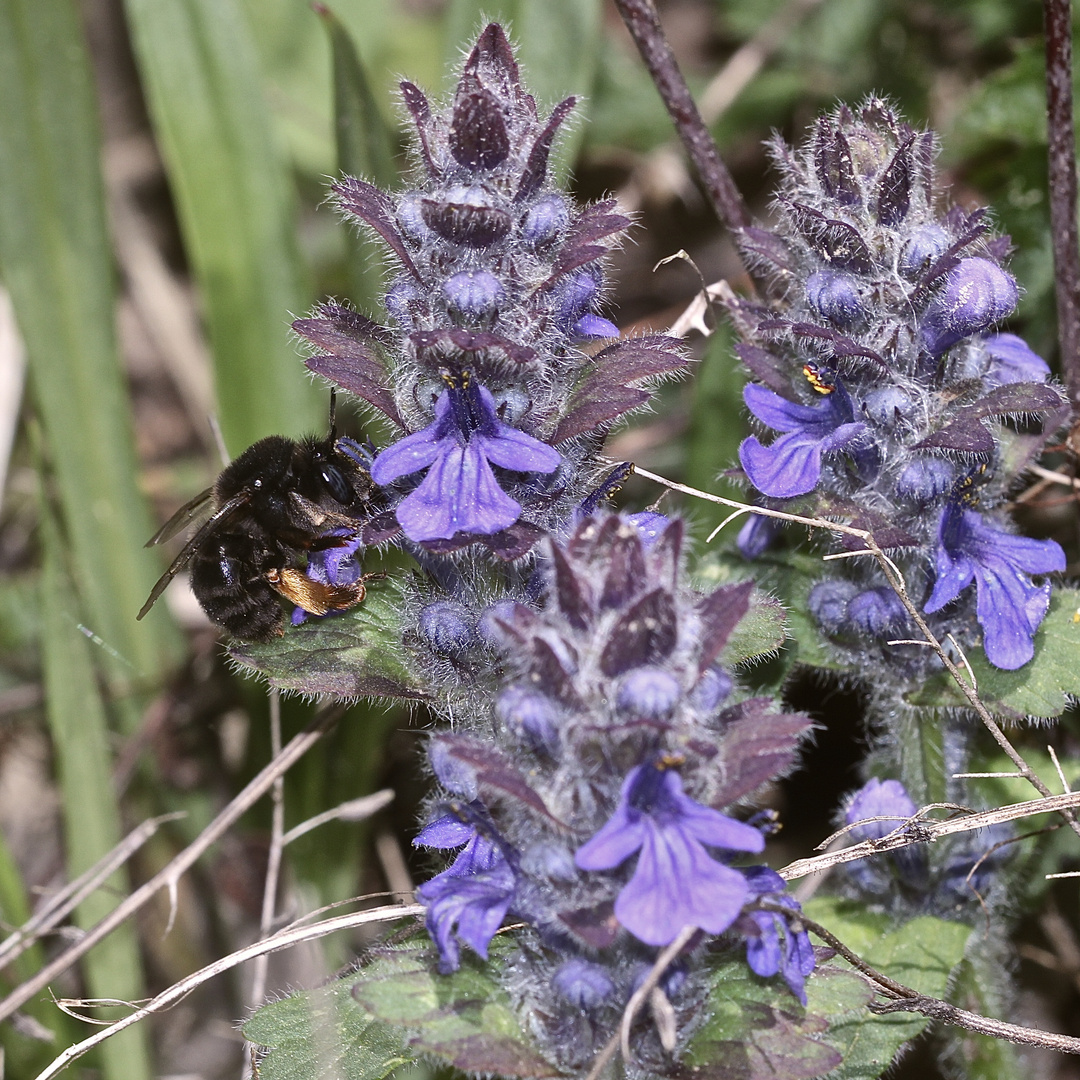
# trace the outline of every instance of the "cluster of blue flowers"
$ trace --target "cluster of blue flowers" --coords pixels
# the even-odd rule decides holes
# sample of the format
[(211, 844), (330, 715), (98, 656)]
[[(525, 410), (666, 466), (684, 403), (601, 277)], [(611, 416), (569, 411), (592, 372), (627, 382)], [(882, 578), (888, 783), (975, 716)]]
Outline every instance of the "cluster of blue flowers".
[[(763, 851), (771, 817), (759, 827), (731, 816), (732, 809), (793, 764), (809, 721), (802, 715), (779, 712), (770, 699), (745, 697), (721, 662), (725, 644), (749, 608), (752, 584), (728, 585), (702, 596), (682, 582), (683, 523), (596, 514), (581, 521), (565, 542), (544, 541), (542, 604), (496, 602), (481, 621), (481, 633), (507, 673), (488, 693), (474, 684), (470, 730), (432, 735), (428, 757), (441, 788), (418, 846), (460, 850), (450, 867), (418, 889), (445, 971), (459, 967), (462, 944), (481, 956), (506, 916), (526, 924), (517, 934), (522, 949), (508, 981), (556, 1062), (569, 1069), (587, 1065), (618, 1025), (624, 1007), (663, 947), (688, 926), (703, 932), (661, 986), (682, 1028), (701, 1004), (703, 966), (714, 934), (745, 941), (748, 963), (760, 976), (782, 975), (796, 997), (805, 1002), (804, 980), (814, 967), (814, 953), (781, 877), (767, 867), (731, 865)], [(635, 1057), (664, 1073), (671, 1062), (648, 1018), (638, 1023)], [(760, 908), (762, 898), (788, 906), (790, 917)]]
[[(421, 571), (400, 582), (402, 644), (440, 722), (426, 745), (436, 788), (415, 845), (442, 854), (444, 868), (419, 887), (436, 964), (444, 974), (487, 959), (491, 939), (511, 918), (515, 949), (493, 976), (506, 990), (555, 1070), (586, 1069), (614, 1033), (661, 950), (688, 929), (694, 934), (635, 1022), (632, 1068), (654, 1076), (675, 1073), (719, 954), (738, 947), (757, 976), (781, 979), (801, 1003), (816, 956), (781, 876), (758, 862), (774, 818), (743, 812), (757, 791), (793, 767), (810, 721), (741, 690), (724, 651), (752, 604), (752, 582), (699, 591), (686, 582), (683, 522), (656, 513), (614, 514), (603, 505), (631, 468), (604, 463), (599, 452), (610, 425), (648, 402), (653, 384), (686, 368), (679, 342), (658, 335), (624, 339), (601, 313), (604, 256), (630, 223), (610, 201), (579, 209), (547, 177), (549, 153), (574, 99), (543, 116), (526, 90), (502, 29), (484, 29), (445, 108), (435, 108), (415, 85), (401, 87), (415, 129), (416, 187), (393, 195), (350, 177), (333, 186), (340, 210), (385, 243), (393, 271), (385, 296), (389, 326), (334, 302), (293, 325), (317, 350), (307, 367), (375, 408), (396, 432), (383, 448), (346, 443), (380, 489), (379, 511), (339, 545), (312, 551), (307, 573), (326, 584), (356, 581), (366, 546), (389, 542), (412, 553)], [(1059, 545), (1014, 534), (1003, 506), (1010, 483), (1043, 442), (1007, 420), (1037, 414), (1051, 431), (1066, 407), (1043, 362), (1018, 338), (994, 330), (1016, 305), (1018, 290), (980, 213), (936, 212), (932, 135), (907, 128), (880, 100), (821, 119), (804, 151), (773, 147), (783, 180), (774, 229), (746, 228), (739, 235), (747, 260), (768, 279), (771, 303), (731, 299), (741, 359), (753, 374), (744, 401), (767, 435), (744, 440), (740, 465), (766, 505), (852, 521), (892, 552), (934, 630), (969, 647), (980, 638), (990, 663), (1011, 670), (1027, 663), (1050, 597), (1045, 575), (1065, 568)], [(988, 889), (998, 837), (906, 850), (846, 869), (847, 891), (899, 914), (951, 915)], [(911, 633), (905, 608), (875, 567), (846, 561), (809, 589), (808, 607), (823, 632), (862, 667), (871, 655), (895, 688), (926, 668), (927, 650), (881, 648)], [(916, 812), (900, 782), (872, 780), (847, 806), (856, 839), (879, 838)], [(759, 517), (739, 534), (744, 555), (758, 556), (775, 540), (775, 526)]]
[[(335, 303), (294, 325), (318, 350), (307, 367), (380, 411), (401, 434), (382, 449), (358, 449), (387, 506), (345, 544), (312, 554), (308, 574), (333, 583), (357, 574), (365, 546), (388, 541), (413, 553), (424, 572), (401, 583), (404, 645), (429, 687), (435, 713), (452, 723), (430, 737), (428, 758), (439, 788), (417, 846), (454, 854), (448, 866), (417, 889), (443, 972), (487, 957), (489, 942), (508, 917), (521, 922), (513, 962), (494, 974), (510, 992), (555, 1066), (586, 1066), (617, 1027), (627, 1002), (666, 945), (688, 926), (700, 933), (661, 984), (683, 1038), (703, 992), (703, 964), (718, 935), (744, 949), (753, 972), (782, 977), (800, 1001), (815, 957), (782, 880), (765, 866), (738, 866), (739, 859), (762, 852), (771, 820), (759, 828), (732, 815), (761, 787), (793, 766), (808, 720), (741, 693), (722, 661), (723, 648), (750, 605), (750, 583), (699, 594), (683, 582), (683, 524), (658, 514), (612, 515), (602, 505), (630, 470), (601, 462), (599, 448), (612, 422), (649, 401), (649, 385), (686, 367), (678, 342), (658, 335), (617, 340), (618, 329), (599, 313), (607, 247), (630, 224), (609, 201), (579, 209), (547, 179), (548, 152), (574, 101), (539, 116), (501, 28), (491, 25), (468, 57), (447, 109), (435, 110), (417, 87), (403, 83), (403, 97), (416, 129), (417, 188), (391, 196), (360, 180), (346, 178), (334, 186), (339, 209), (383, 239), (395, 268), (385, 298), (389, 327)], [(635, 1027), (635, 1059), (654, 1073), (670, 1072), (679, 1050), (645, 1017)], [(790, 915), (761, 907), (778, 902)]]
[(580, 210), (547, 178), (548, 160), (555, 137), (576, 102), (566, 98), (545, 118), (524, 88), (503, 29), (493, 24), (484, 31), (466, 62), (448, 110), (436, 112), (417, 86), (402, 82), (402, 96), (414, 125), (419, 187), (393, 196), (359, 179), (346, 178), (333, 186), (337, 204), (348, 220), (371, 230), (386, 245), (395, 271), (383, 299), (392, 324), (385, 327), (339, 304), (325, 304), (315, 317), (294, 322), (296, 331), (321, 351), (306, 361), (310, 369), (372, 405), (403, 434), (371, 462), (372, 479), (385, 489), (391, 508), (365, 529), (364, 543), (397, 538), (419, 556), (451, 553), (479, 544), (503, 560), (521, 559), (546, 531), (557, 530), (603, 476), (596, 452), (611, 422), (649, 401), (648, 383), (686, 367), (677, 341), (656, 335), (615, 342), (589, 355), (580, 345), (619, 337), (616, 326), (596, 312), (603, 295), (603, 258), (631, 222), (608, 200)]
[[(741, 241), (747, 260), (769, 278), (776, 301), (771, 307), (736, 299), (729, 307), (743, 338), (738, 353), (756, 380), (745, 388), (745, 403), (762, 427), (781, 434), (767, 442), (751, 435), (740, 447), (742, 470), (769, 506), (844, 518), (870, 531), (903, 567), (910, 592), (942, 639), (949, 633), (964, 646), (981, 640), (988, 660), (999, 669), (1018, 669), (1033, 657), (1033, 637), (1047, 611), (1050, 586), (1041, 576), (1065, 569), (1065, 554), (1056, 542), (1016, 536), (1003, 505), (1009, 487), (1042, 444), (1041, 437), (1018, 433), (1004, 419), (1042, 414), (1049, 434), (1068, 416), (1064, 396), (1048, 381), (1049, 367), (1016, 336), (993, 331), (1018, 303), (1018, 285), (1001, 264), (1009, 244), (990, 235), (984, 211), (937, 210), (933, 134), (910, 129), (879, 99), (852, 111), (846, 107), (818, 120), (808, 144), (797, 153), (778, 141), (772, 147), (781, 179), (774, 229), (745, 229)], [(878, 571), (849, 564), (812, 588), (808, 606), (821, 628), (839, 647), (868, 654), (865, 643), (913, 636), (905, 610)], [(752, 521), (742, 532), (739, 544), (747, 556), (759, 556), (775, 536), (772, 525)], [(897, 665), (902, 655), (891, 649), (888, 664)]]

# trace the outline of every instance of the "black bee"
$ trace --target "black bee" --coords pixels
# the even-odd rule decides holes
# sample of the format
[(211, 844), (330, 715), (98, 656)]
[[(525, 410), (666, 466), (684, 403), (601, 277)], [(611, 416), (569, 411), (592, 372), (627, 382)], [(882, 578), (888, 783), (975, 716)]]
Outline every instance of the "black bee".
[(333, 585), (313, 581), (300, 568), (305, 553), (341, 546), (354, 537), (371, 514), (367, 503), (374, 488), (369, 473), (347, 448), (359, 451), (357, 444), (336, 437), (331, 420), (331, 434), (325, 439), (308, 438), (298, 441), (281, 436), (269, 436), (252, 445), (222, 471), (213, 486), (186, 504), (148, 541), (147, 547), (163, 543), (205, 514), (210, 513), (154, 587), (137, 617), (144, 617), (176, 574), (190, 563), (192, 590), (208, 617), (240, 639), (269, 642), (283, 633), (283, 615), (279, 596), (317, 616), (355, 606), (365, 599), (365, 581), (377, 575), (363, 575), (353, 584)]

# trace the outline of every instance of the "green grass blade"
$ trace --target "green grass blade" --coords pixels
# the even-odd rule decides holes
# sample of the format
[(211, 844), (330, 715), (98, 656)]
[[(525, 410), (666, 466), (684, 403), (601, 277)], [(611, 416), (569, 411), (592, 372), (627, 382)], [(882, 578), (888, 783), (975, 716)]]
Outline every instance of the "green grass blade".
[[(720, 324), (710, 338), (694, 381), (690, 428), (688, 433), (685, 481), (690, 486), (729, 498), (742, 499), (747, 496), (746, 488), (721, 478), (722, 471), (738, 466), (737, 447), (747, 432), (742, 413), (742, 388), (746, 378), (733, 351), (733, 331), (726, 321)], [(726, 508), (702, 502), (694, 506), (695, 518), (710, 529), (726, 518), (731, 511)], [(742, 526), (742, 520), (725, 529), (723, 540), (731, 540)]]
[(308, 385), (289, 333), (290, 315), (302, 314), (310, 303), (294, 235), (294, 194), (291, 179), (273, 135), (251, 35), (235, 0), (129, 0), (125, 3), (135, 49), (156, 132), (165, 160), (189, 256), (201, 289), (214, 357), (221, 425), (232, 454), (271, 432), (292, 435), (325, 427), (326, 396)]
[[(74, 591), (64, 563), (63, 545), (57, 524), (43, 498), (41, 533), (44, 562), (42, 579), (43, 659), (46, 705), (63, 805), (68, 875), (73, 878), (90, 867), (120, 842), (121, 828), (111, 778), (106, 713), (94, 675), (89, 643), (79, 629), (79, 614), (74, 604)], [(83, 964), (89, 995), (134, 1000), (142, 997), (144, 988), (134, 927), (127, 923), (89, 953)], [(145, 1028), (135, 1027), (106, 1042), (100, 1053), (106, 1080), (152, 1080)], [(126, 874), (118, 870), (105, 888), (89, 896), (77, 909), (77, 923), (86, 929), (112, 910), (127, 889)]]
[[(350, 33), (333, 12), (321, 6), (317, 10), (325, 26), (331, 49), (335, 131), (338, 168), (340, 172), (365, 178), (384, 188), (392, 188), (398, 183), (398, 173), (394, 157), (395, 135), (383, 118), (373, 86)], [(367, 234), (350, 234), (348, 248), (351, 292), (350, 299), (362, 311), (378, 316), (383, 282), (383, 258), (380, 246)]]
[(112, 678), (126, 684), (134, 675), (153, 677), (176, 651), (179, 643), (164, 606), (141, 626), (133, 619), (159, 571), (155, 560), (141, 546), (153, 527), (136, 485), (130, 418), (114, 337), (114, 288), (99, 168), (100, 149), (92, 83), (77, 15), (71, 0), (0, 0), (0, 251), (0, 270), (10, 291), (29, 356), (31, 380), (61, 498), (79, 594), (83, 597), (86, 622), (113, 652), (101, 651), (99, 659)]

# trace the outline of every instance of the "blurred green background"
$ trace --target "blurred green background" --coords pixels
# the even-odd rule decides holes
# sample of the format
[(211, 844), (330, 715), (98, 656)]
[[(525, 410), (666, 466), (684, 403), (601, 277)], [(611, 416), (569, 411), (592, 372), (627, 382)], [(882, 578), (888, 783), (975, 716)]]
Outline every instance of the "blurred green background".
[[(320, 11), (300, 0), (0, 0), (0, 648), (0, 919), (6, 929), (150, 815), (182, 809), (73, 919), (87, 927), (192, 838), (270, 756), (265, 690), (231, 673), (215, 634), (179, 587), (141, 623), (133, 618), (166, 562), (142, 544), (162, 520), (214, 478), (223, 460), (265, 435), (323, 430), (328, 396), (308, 380), (288, 324), (325, 296), (346, 297), (378, 318), (382, 255), (323, 206), (328, 181), (343, 168), (391, 186), (410, 166), (394, 94), (401, 74), (438, 94), (484, 17), (504, 20), (519, 44), (528, 83), (545, 106), (572, 92), (585, 99), (558, 161), (583, 200), (614, 191), (640, 221), (630, 245), (614, 260), (610, 315), (627, 331), (665, 327), (694, 296), (701, 279), (687, 263), (654, 264), (685, 248), (705, 280), (739, 279), (739, 266), (673, 143), (668, 118), (611, 6), (592, 0), (338, 0)], [(756, 214), (768, 215), (770, 175), (762, 143), (773, 128), (796, 140), (818, 110), (874, 92), (888, 94), (912, 122), (937, 128), (953, 201), (990, 205), (1018, 248), (1012, 266), (1026, 293), (1011, 327), (1052, 360), (1055, 336), (1046, 189), (1041, 6), (1032, 0), (680, 0), (660, 4), (663, 22), (730, 167)], [(289, 917), (363, 893), (398, 887), (407, 868), (400, 854), (421, 794), (414, 717), (398, 708), (357, 706), (287, 778), (286, 827), (383, 785), (398, 790), (396, 805), (372, 824), (323, 826), (289, 848), (278, 908)], [(270, 804), (257, 808), (181, 882), (172, 933), (166, 896), (53, 987), (58, 994), (131, 998), (155, 991), (257, 936)], [(724, 328), (694, 346), (702, 362), (694, 381), (666, 390), (657, 412), (614, 434), (611, 453), (713, 491), (744, 433), (739, 376)], [(247, 977), (233, 973), (71, 1070), (121, 1080), (175, 1074), (237, 1076), (243, 1047), (232, 1024), (249, 1007)], [(0, 1031), (6, 1077), (30, 1077), (80, 1034), (80, 1026), (42, 999)], [(343, 939), (272, 964), (270, 989), (316, 981), (348, 961), (362, 941)], [(55, 933), (0, 973), (0, 992), (19, 983), (69, 938)], [(311, 705), (292, 700), (283, 707), (286, 739), (311, 718)], [(631, 484), (627, 498), (647, 503), (656, 492)]]

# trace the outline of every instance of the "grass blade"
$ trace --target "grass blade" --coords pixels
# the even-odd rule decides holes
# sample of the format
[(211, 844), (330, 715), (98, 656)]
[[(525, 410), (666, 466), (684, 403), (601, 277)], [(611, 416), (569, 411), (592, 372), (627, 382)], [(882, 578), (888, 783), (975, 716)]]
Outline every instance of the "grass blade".
[(152, 678), (177, 651), (178, 639), (163, 607), (141, 627), (133, 618), (158, 573), (154, 559), (141, 546), (151, 530), (150, 518), (136, 486), (130, 416), (114, 338), (114, 284), (105, 222), (93, 88), (77, 15), (70, 0), (0, 0), (0, 207), (0, 265), (27, 349), (31, 381), (44, 429), (72, 551), (76, 583), (87, 622), (109, 649), (99, 659), (114, 681), (127, 683), (134, 673)]
[[(331, 47), (337, 165), (340, 172), (365, 178), (384, 188), (391, 188), (398, 183), (398, 173), (394, 158), (396, 136), (386, 123), (379, 108), (373, 86), (350, 33), (334, 13), (320, 4), (316, 9), (324, 24)], [(370, 236), (362, 233), (349, 235), (350, 300), (361, 310), (377, 316), (381, 305), (384, 260), (381, 248)]]
[(215, 363), (217, 395), (225, 439), (233, 455), (268, 433), (295, 435), (325, 427), (325, 396), (308, 385), (289, 333), (290, 314), (301, 314), (310, 303), (293, 231), (294, 193), (290, 176), (274, 139), (251, 35), (235, 0), (128, 0), (125, 4), (138, 63), (178, 210), (187, 250), (202, 292)]
[[(79, 613), (73, 609), (73, 587), (64, 563), (63, 543), (56, 520), (42, 498), (41, 534), (44, 562), (42, 580), (43, 658), (46, 705), (63, 802), (68, 875), (74, 879), (118, 844), (121, 833), (118, 810), (111, 781), (106, 713), (96, 681), (88, 642), (79, 629)], [(88, 954), (83, 966), (90, 995), (135, 1000), (144, 995), (141, 967), (133, 924), (125, 924)], [(145, 1032), (135, 1028), (102, 1048), (104, 1075), (111, 1080), (152, 1080)], [(120, 869), (108, 880), (108, 886), (87, 897), (77, 909), (77, 923), (86, 929), (116, 907), (116, 896), (126, 893), (126, 874)]]

